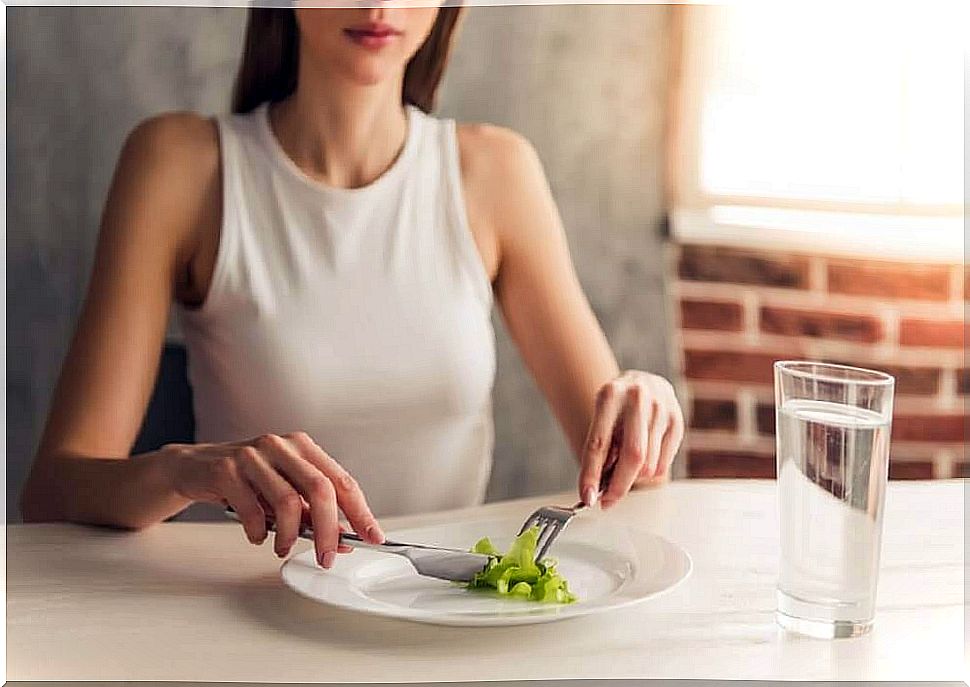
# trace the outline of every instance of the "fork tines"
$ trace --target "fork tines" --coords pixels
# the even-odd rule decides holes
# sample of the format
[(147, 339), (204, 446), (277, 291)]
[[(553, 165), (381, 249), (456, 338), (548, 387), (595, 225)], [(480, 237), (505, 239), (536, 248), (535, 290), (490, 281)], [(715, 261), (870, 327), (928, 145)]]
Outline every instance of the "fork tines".
[(549, 506), (540, 508), (533, 512), (523, 525), (519, 532), (520, 535), (531, 527), (539, 526), (539, 533), (535, 561), (541, 561), (552, 544), (576, 512), (570, 509)]

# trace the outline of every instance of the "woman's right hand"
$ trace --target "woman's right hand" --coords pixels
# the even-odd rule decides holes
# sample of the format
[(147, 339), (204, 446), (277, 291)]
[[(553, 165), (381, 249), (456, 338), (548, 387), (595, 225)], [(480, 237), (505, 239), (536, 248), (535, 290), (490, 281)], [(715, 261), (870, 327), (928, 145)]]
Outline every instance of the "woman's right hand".
[(339, 545), (339, 511), (343, 511), (353, 529), (368, 542), (382, 543), (384, 536), (355, 479), (304, 432), (281, 435), (268, 434), (243, 442), (211, 444), (170, 444), (161, 449), (174, 469), (174, 486), (177, 493), (187, 500), (212, 502), (230, 506), (236, 511), (248, 538), (253, 544), (261, 544), (267, 537), (266, 517), (270, 514), (275, 522), (274, 550), (278, 557), (286, 556), (296, 541), (306, 510), (312, 523), (317, 561), (325, 568), (332, 567), (337, 552), (349, 550)]

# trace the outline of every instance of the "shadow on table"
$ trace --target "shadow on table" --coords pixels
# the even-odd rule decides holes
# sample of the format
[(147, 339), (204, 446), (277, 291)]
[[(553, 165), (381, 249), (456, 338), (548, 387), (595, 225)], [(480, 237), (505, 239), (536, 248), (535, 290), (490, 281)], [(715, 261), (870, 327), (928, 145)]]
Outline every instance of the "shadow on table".
[[(304, 598), (284, 585), (278, 575), (267, 574), (236, 586), (233, 607), (251, 616), (254, 620), (305, 640), (374, 651), (378, 646), (381, 653), (408, 654), (414, 649), (433, 642), (444, 657), (467, 655), (472, 646), (475, 654), (501, 652), (509, 643), (509, 628), (493, 627), (475, 628), (474, 633), (461, 633), (458, 628), (411, 622), (389, 618), (380, 618), (332, 607)], [(571, 620), (564, 620), (553, 624), (537, 625), (516, 636), (516, 645), (536, 643), (537, 647), (548, 644), (554, 636), (548, 628)]]

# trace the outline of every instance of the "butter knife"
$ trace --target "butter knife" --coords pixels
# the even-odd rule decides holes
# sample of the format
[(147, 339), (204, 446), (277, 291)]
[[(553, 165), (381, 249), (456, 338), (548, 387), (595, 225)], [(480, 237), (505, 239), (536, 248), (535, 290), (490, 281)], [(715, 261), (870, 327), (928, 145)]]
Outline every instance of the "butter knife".
[[(470, 582), (476, 574), (482, 572), (494, 556), (422, 544), (407, 543), (387, 540), (380, 544), (375, 544), (365, 541), (357, 533), (341, 532), (340, 543), (351, 547), (367, 549), (400, 556), (408, 560), (418, 574), (438, 579), (459, 582)], [(313, 541), (313, 530), (308, 524), (302, 524), (298, 536)], [(268, 531), (275, 531), (275, 521), (268, 515), (266, 521)], [(239, 521), (238, 515), (230, 506), (225, 511), (230, 518)]]

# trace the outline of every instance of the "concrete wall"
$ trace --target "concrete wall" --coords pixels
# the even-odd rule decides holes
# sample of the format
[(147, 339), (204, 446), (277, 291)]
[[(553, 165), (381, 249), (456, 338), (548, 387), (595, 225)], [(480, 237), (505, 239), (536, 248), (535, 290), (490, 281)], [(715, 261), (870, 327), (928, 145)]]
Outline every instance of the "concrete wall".
[[(15, 498), (29, 465), (86, 284), (104, 196), (125, 134), (141, 118), (163, 110), (188, 108), (210, 113), (225, 109), (243, 31), (245, 12), (233, 8), (7, 8), (8, 112), (8, 222), (7, 239), (8, 369), (8, 517), (14, 517)], [(441, 113), (467, 120), (488, 121), (516, 128), (534, 142), (544, 163), (563, 216), (579, 274), (623, 366), (668, 371), (659, 227), (661, 218), (660, 180), (666, 65), (667, 8), (660, 6), (479, 7), (470, 12), (442, 94)], [(573, 485), (576, 466), (556, 425), (495, 317), (499, 332), (499, 373), (495, 395), (497, 433), (496, 466), (489, 496), (495, 499), (567, 487)]]
[(102, 206), (124, 137), (140, 119), (162, 110), (187, 108), (209, 111), (223, 110), (236, 65), (245, 16), (244, 12), (213, 9), (129, 8), (9, 7), (7, 11), (7, 166), (8, 192), (7, 225), (7, 469), (7, 516), (13, 518), (17, 493), (26, 474), (87, 283)]
[[(567, 230), (571, 250), (581, 281), (623, 367), (669, 372), (660, 228), (662, 216), (662, 152), (668, 52), (667, 35), (669, 8), (662, 6), (571, 5), (471, 8), (442, 94), (441, 111), (462, 120), (486, 121), (511, 127), (531, 140), (542, 159)], [(560, 431), (506, 336), (499, 336), (499, 375), (496, 388), (496, 464), (490, 495), (495, 498), (574, 486), (576, 464)]]

